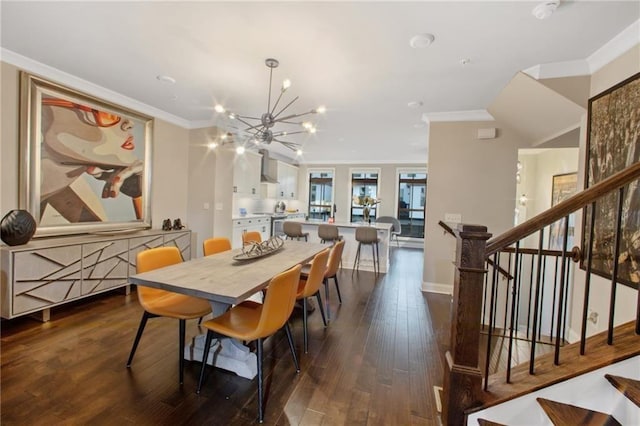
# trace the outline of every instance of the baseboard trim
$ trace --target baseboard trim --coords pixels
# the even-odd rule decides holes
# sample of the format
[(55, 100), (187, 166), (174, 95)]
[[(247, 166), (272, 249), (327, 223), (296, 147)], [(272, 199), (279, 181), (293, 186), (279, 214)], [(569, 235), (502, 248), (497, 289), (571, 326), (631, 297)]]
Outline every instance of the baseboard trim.
[(447, 284), (427, 282), (422, 282), (422, 291), (424, 292), (453, 295), (453, 285)]

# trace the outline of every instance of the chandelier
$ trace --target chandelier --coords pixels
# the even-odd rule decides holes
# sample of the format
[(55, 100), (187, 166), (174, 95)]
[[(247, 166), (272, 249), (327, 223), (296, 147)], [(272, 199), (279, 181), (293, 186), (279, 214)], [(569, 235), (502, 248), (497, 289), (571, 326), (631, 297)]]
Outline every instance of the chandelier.
[[(321, 106), (306, 112), (284, 114), (286, 110), (294, 104), (299, 98), (298, 96), (279, 109), (278, 108), (284, 94), (291, 85), (291, 81), (287, 79), (283, 81), (278, 97), (272, 105), (272, 83), (273, 69), (279, 67), (279, 61), (269, 57), (264, 61), (269, 70), (269, 86), (267, 106), (266, 111), (259, 117), (244, 116), (227, 110), (219, 104), (214, 107), (216, 112), (225, 114), (231, 120), (236, 120), (246, 127), (238, 129), (256, 145), (264, 144), (268, 145), (273, 142), (277, 142), (294, 151), (301, 153), (299, 144), (281, 138), (303, 133), (316, 133), (316, 127), (312, 122), (299, 120), (303, 117), (311, 114), (324, 113), (326, 108)], [(291, 126), (295, 126), (292, 131), (280, 130), (273, 130), (274, 126), (279, 123)]]

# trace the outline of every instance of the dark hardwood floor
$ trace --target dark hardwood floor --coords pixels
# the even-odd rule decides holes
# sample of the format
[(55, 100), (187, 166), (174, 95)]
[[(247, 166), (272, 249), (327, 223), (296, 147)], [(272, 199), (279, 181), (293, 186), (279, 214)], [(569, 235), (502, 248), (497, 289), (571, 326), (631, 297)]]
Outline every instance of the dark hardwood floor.
[[(3, 425), (75, 424), (112, 425), (249, 424), (255, 422), (257, 411), (256, 383), (225, 371), (210, 368), (202, 393), (195, 394), (200, 362), (186, 363), (184, 386), (178, 384), (177, 350), (178, 322), (162, 318), (149, 320), (131, 369), (124, 367), (141, 314), (135, 292), (128, 296), (114, 291), (81, 303), (53, 309), (51, 322), (41, 323), (27, 317), (1, 322), (0, 420)], [(284, 334), (279, 334), (265, 341), (266, 424), (291, 425), (379, 425), (438, 424), (433, 387), (442, 384), (442, 355), (449, 337), (450, 296), (421, 293), (423, 251), (393, 248), (391, 271), (376, 278), (372, 273), (342, 270), (339, 275), (343, 304), (339, 306), (332, 283), (332, 323), (325, 329), (317, 310), (310, 317), (310, 352), (302, 354), (302, 323), (300, 313), (295, 313), (291, 322), (302, 371), (296, 375)], [(189, 339), (200, 332), (196, 321), (189, 321), (187, 333)]]

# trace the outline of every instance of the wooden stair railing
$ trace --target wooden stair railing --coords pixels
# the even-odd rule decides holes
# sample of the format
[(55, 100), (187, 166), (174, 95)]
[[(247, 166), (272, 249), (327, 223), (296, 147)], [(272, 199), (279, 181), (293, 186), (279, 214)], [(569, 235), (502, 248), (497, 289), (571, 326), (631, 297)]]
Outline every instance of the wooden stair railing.
[[(482, 384), (483, 377), (479, 367), (479, 343), (481, 327), (481, 307), (483, 299), (482, 290), (485, 272), (484, 265), (489, 257), (579, 210), (590, 206), (594, 208), (597, 199), (618, 189), (621, 198), (624, 186), (640, 178), (640, 161), (564, 201), (531, 219), (492, 239), (485, 226), (475, 225), (459, 224), (454, 232), (457, 238), (450, 347), (445, 357), (444, 385), (442, 407), (442, 423), (449, 425), (460, 425), (465, 423), (466, 411), (481, 404)], [(590, 263), (587, 268), (582, 342), (586, 328), (586, 310), (589, 289)], [(639, 291), (635, 332), (640, 335), (640, 291)], [(609, 327), (609, 336), (608, 343), (612, 345), (613, 319), (611, 315)], [(616, 279), (612, 284), (612, 299), (615, 300), (615, 289)], [(542, 251), (542, 236), (539, 251)], [(567, 239), (567, 235), (565, 230), (565, 246)], [(558, 355), (554, 363), (558, 364)]]

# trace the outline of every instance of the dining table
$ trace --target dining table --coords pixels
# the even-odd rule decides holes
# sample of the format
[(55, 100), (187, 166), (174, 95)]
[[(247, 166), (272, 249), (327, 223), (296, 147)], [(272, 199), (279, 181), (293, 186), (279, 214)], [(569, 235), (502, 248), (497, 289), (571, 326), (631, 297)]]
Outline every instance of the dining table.
[[(250, 298), (261, 300), (261, 290), (265, 289), (273, 277), (299, 264), (309, 263), (317, 253), (325, 249), (328, 245), (291, 240), (286, 240), (280, 249), (264, 256), (253, 258), (244, 254), (241, 248), (198, 258), (150, 271), (133, 275), (129, 279), (130, 283), (164, 290), (209, 300), (214, 317), (221, 315), (232, 306)], [(242, 342), (229, 338), (221, 338), (213, 340), (207, 363), (234, 372), (239, 376), (251, 379), (257, 375), (256, 355)], [(195, 337), (189, 346), (185, 347), (185, 359), (202, 362), (205, 334)]]

